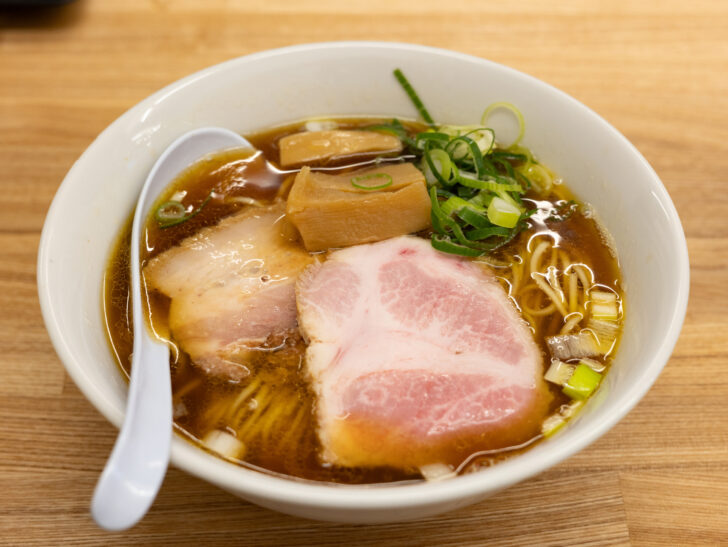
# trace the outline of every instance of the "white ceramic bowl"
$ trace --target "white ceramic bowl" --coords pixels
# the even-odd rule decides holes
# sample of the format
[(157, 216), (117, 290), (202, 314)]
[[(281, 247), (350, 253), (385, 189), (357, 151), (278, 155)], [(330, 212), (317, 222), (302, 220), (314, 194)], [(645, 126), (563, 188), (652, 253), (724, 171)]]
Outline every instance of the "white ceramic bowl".
[(593, 204), (616, 243), (626, 291), (626, 322), (621, 346), (604, 384), (568, 428), (524, 454), (477, 473), (435, 483), (371, 487), (335, 486), (288, 480), (240, 468), (208, 454), (178, 437), (172, 443), (172, 464), (252, 502), (287, 513), (315, 519), (362, 523), (398, 521), (431, 515), (470, 504), (540, 472), (579, 451), (609, 430), (640, 400), (661, 372), (678, 338), (688, 299), (689, 265), (685, 239), (677, 213), (663, 185), (645, 159), (617, 130), (579, 102), (538, 80), (492, 62), (452, 52), (404, 44), (347, 42), (306, 45), (264, 52), (229, 61), (184, 78), (140, 102), (109, 126), (88, 148), (63, 180), (48, 214), (39, 247), (38, 282), (43, 315), (52, 341), (69, 374), (93, 405), (117, 427), (122, 423), (127, 388), (108, 347), (102, 317), (102, 278), (112, 244), (132, 209), (143, 181), (156, 158), (179, 134), (200, 126), (219, 125), (242, 133), (315, 115), (377, 114), (415, 118), (414, 109), (392, 76), (392, 69), (402, 67), (437, 121), (464, 124), (477, 123), (485, 105), (504, 99), (518, 105), (528, 122), (524, 143), (565, 180), (580, 200)]

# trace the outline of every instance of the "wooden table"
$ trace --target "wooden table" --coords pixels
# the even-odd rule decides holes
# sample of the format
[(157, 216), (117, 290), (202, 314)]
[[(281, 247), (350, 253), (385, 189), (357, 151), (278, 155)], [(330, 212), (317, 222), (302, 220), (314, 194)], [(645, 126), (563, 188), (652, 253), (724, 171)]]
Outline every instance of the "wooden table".
[[(548, 7), (541, 1), (522, 2), (370, 0), (367, 4), (334, 0), (264, 2), (212, 0), (80, 0), (59, 9), (0, 11), (0, 544), (166, 544), (239, 543), (243, 545), (483, 545), (728, 544), (728, 155), (728, 4), (725, 0), (563, 1)], [(593, 446), (550, 471), (475, 506), (421, 522), (364, 527), (310, 522), (258, 508), (179, 471), (171, 469), (150, 515), (133, 530), (112, 536), (97, 529), (87, 514), (90, 494), (117, 432), (90, 406), (66, 374), (48, 339), (40, 314), (35, 283), (36, 252), (45, 212), (65, 173), (94, 137), (123, 111), (162, 86), (203, 67), (255, 51), (304, 42), (348, 39), (396, 40), (438, 46), (488, 58), (541, 78), (586, 103), (622, 131), (653, 164), (675, 201), (687, 234), (692, 266), (691, 298), (683, 333), (670, 362), (652, 390), (631, 414)]]

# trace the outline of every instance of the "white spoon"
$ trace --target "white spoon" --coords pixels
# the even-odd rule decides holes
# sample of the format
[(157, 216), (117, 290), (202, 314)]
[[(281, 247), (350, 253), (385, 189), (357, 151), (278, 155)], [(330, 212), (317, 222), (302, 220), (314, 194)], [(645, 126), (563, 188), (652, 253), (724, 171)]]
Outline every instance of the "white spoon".
[(91, 505), (92, 516), (98, 525), (108, 530), (124, 530), (136, 524), (148, 511), (162, 483), (168, 464), (172, 432), (172, 401), (168, 346), (151, 335), (145, 321), (142, 300), (139, 250), (144, 233), (143, 226), (152, 206), (160, 193), (185, 168), (208, 153), (228, 148), (252, 146), (249, 142), (234, 132), (220, 128), (211, 127), (193, 130), (181, 136), (170, 145), (155, 163), (144, 184), (136, 207), (131, 236), (131, 283), (134, 341), (131, 373), (125, 418), (111, 455), (97, 483)]

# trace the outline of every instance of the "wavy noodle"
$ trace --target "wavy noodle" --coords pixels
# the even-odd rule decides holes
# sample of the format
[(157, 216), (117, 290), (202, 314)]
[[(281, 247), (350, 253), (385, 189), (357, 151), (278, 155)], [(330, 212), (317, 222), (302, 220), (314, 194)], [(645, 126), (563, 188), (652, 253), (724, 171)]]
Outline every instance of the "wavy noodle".
[(579, 304), (578, 299), (578, 286), (579, 280), (577, 275), (573, 272), (569, 272), (565, 274), (568, 280), (568, 306), (570, 314), (576, 313)]
[(198, 377), (193, 379), (185, 384), (180, 388), (175, 390), (173, 396), (175, 401), (179, 401), (186, 395), (191, 392), (195, 389), (202, 384), (202, 377)]
[(509, 291), (509, 295), (521, 310), (523, 316), (529, 323), (536, 333), (552, 332), (569, 333), (583, 327), (589, 291), (594, 286), (593, 273), (586, 265), (576, 262), (568, 251), (555, 245), (551, 236), (544, 237), (536, 235), (530, 239), (523, 255), (511, 260), (510, 272), (501, 276)]
[[(268, 454), (277, 453), (284, 455), (289, 451), (295, 451), (295, 443), (301, 442), (308, 425), (305, 419), (311, 412), (310, 406), (303, 401), (292, 385), (280, 385), (280, 378), (276, 376), (275, 371), (259, 370), (251, 376), (248, 384), (240, 387), (238, 391), (226, 397), (221, 398), (208, 408), (204, 418), (205, 425), (211, 430), (218, 429), (227, 430), (247, 446), (256, 445)], [(195, 379), (181, 387), (180, 391), (189, 392), (197, 387)]]
[(565, 322), (563, 326), (560, 331), (560, 334), (566, 334), (571, 333), (578, 324), (583, 320), (584, 316), (581, 312), (573, 312), (565, 317)]

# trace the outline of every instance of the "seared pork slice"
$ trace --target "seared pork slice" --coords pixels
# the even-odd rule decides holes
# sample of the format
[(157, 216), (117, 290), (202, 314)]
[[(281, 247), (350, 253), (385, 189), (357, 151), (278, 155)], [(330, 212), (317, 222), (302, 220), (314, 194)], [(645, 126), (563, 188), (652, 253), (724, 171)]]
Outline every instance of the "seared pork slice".
[(313, 260), (293, 239), (291, 227), (286, 222), (283, 203), (267, 207), (251, 209), (224, 219), (218, 225), (204, 229), (149, 261), (142, 270), (148, 289), (156, 289), (170, 298), (169, 325), (172, 335), (195, 364), (214, 374), (225, 376), (232, 380), (239, 380), (249, 373), (244, 363), (249, 351), (261, 345), (269, 336), (281, 334), (297, 326), (294, 284), (297, 277)]
[(318, 432), (325, 462), (348, 466), (385, 465), (408, 469), (435, 463), (457, 465), (477, 450), (502, 448), (526, 440), (538, 432), (550, 398), (542, 376), (542, 358), (531, 332), (491, 273), (466, 260), (437, 252), (426, 240), (405, 236), (373, 244), (362, 245), (334, 252), (325, 263), (310, 266), (300, 277), (296, 287), (300, 328), (309, 341), (306, 356), (306, 370), (317, 397)]
[(399, 138), (389, 134), (360, 130), (334, 130), (330, 131), (312, 131), (297, 133), (281, 138), (278, 144), (280, 152), (280, 163), (282, 167), (287, 167), (325, 162), (329, 160), (367, 153), (396, 153), (402, 151), (402, 144)]

